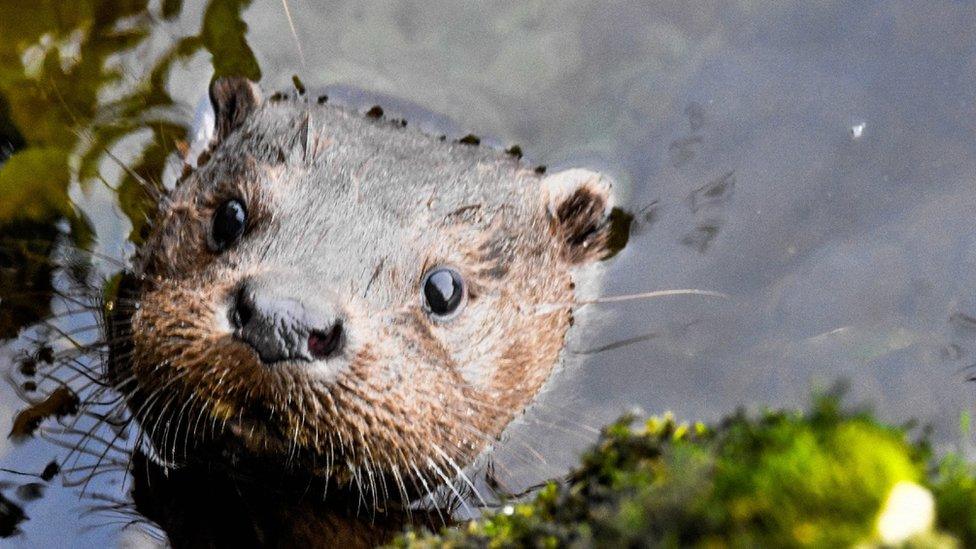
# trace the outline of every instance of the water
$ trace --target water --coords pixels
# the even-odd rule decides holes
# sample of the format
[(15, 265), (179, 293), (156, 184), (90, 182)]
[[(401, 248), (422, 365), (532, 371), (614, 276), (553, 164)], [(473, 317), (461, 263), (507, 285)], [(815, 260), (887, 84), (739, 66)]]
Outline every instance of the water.
[[(748, 2), (650, 7), (643, 2), (480, 3), (428, 2), (289, 2), (295, 36), (280, 2), (170, 2), (76, 2), (60, 9), (0, 1), (0, 91), (16, 132), (0, 121), (0, 135), (21, 137), (30, 151), (0, 170), (0, 221), (27, 212), (32, 222), (6, 223), (0, 235), (41, 236), (36, 253), (45, 256), (56, 238), (67, 238), (112, 259), (130, 255), (146, 201), (124, 163), (141, 176), (171, 181), (177, 169), (166, 157), (183, 134), (213, 72), (259, 75), (266, 90), (289, 89), (296, 74), (307, 84), (366, 89), (423, 106), (500, 145), (519, 143), (529, 158), (552, 167), (583, 165), (603, 169), (618, 179), (621, 205), (635, 216), (630, 242), (606, 267), (604, 296), (685, 287), (723, 292), (729, 299), (684, 296), (589, 307), (588, 316), (569, 344), (569, 364), (528, 420), (515, 427), (503, 451), (518, 486), (560, 471), (589, 436), (589, 430), (631, 406), (691, 419), (714, 419), (739, 406), (802, 406), (812, 388), (848, 379), (851, 401), (870, 403), (888, 420), (926, 423), (939, 447), (971, 450), (972, 438), (959, 426), (972, 414), (976, 387), (966, 380), (976, 372), (976, 233), (971, 229), (976, 196), (976, 5), (962, 1), (795, 5)], [(73, 544), (94, 545), (120, 539), (119, 516), (78, 515), (98, 502), (56, 481), (34, 500), (25, 485), (39, 480), (0, 474), (0, 492), (29, 515), (13, 544), (52, 545), (70, 535)], [(48, 315), (50, 268), (18, 258), (0, 272), (0, 329), (5, 336)], [(26, 442), (0, 441), (0, 467), (39, 473), (65, 450), (35, 438)], [(4, 367), (14, 369), (37, 326), (0, 350)], [(169, 47), (199, 30), (182, 46), (191, 53), (150, 79)], [(85, 492), (120, 496), (119, 474), (96, 478)], [(4, 385), (0, 416), (12, 418), (22, 401)], [(39, 293), (8, 316), (11, 297), (26, 286)], [(112, 260), (97, 260), (88, 277), (108, 276), (118, 268)], [(92, 319), (82, 314), (59, 319), (61, 329), (85, 327)], [(87, 143), (98, 137), (119, 161)], [(526, 457), (529, 442), (546, 460)], [(66, 287), (69, 276), (55, 273), (56, 287)], [(248, 29), (240, 35), (237, 12)]]

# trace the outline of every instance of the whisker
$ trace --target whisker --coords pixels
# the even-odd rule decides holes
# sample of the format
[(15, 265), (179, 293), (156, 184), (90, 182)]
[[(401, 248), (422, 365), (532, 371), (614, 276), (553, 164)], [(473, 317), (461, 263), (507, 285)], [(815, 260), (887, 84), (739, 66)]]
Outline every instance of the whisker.
[(683, 295), (695, 295), (727, 299), (731, 298), (726, 294), (714, 291), (695, 289), (677, 289), (673, 290), (663, 290), (613, 296), (606, 296), (592, 299), (543, 303), (535, 305), (536, 309), (532, 315), (542, 315), (551, 313), (565, 307), (582, 306), (596, 304), (614, 303), (628, 301)]
[(296, 46), (302, 66), (307, 70), (307, 64), (303, 49), (299, 39), (289, 7), (288, 0), (282, 0), (282, 5)]
[(465, 482), (475, 495), (484, 508), (488, 506), (484, 499), (471, 481), (469, 477), (465, 474), (460, 466), (438, 446), (436, 444), (432, 444), (432, 448), (453, 467), (458, 476)]

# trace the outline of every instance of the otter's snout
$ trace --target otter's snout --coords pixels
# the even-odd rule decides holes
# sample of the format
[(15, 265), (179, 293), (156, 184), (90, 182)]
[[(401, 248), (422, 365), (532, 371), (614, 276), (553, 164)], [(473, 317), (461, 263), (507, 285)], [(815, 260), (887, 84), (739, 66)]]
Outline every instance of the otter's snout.
[(228, 313), (236, 337), (251, 346), (258, 354), (262, 362), (269, 364), (290, 360), (321, 360), (336, 355), (341, 349), (344, 339), (342, 318), (330, 307), (313, 306), (291, 297), (278, 295), (273, 288), (258, 281), (244, 281), (231, 297)]

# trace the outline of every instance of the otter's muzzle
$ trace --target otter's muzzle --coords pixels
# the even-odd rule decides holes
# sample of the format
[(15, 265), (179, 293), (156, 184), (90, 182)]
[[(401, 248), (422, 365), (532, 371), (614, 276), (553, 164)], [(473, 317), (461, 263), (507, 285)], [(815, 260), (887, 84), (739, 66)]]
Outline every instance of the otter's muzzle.
[(260, 280), (252, 279), (243, 282), (231, 297), (228, 314), (236, 337), (254, 349), (264, 364), (272, 364), (285, 361), (304, 361), (323, 360), (338, 354), (343, 346), (344, 338), (342, 318), (334, 307), (310, 304), (293, 297), (281, 295), (273, 285)]

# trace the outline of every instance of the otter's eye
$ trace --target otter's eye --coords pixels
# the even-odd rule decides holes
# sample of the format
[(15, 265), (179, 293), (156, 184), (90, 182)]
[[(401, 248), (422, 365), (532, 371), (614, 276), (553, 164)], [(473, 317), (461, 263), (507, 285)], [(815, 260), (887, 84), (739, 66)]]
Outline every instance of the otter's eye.
[(431, 315), (440, 320), (449, 320), (458, 312), (464, 300), (465, 291), (463, 279), (456, 270), (444, 267), (438, 267), (428, 272), (423, 279), (422, 287), (424, 307)]
[(240, 200), (233, 199), (225, 202), (218, 207), (213, 218), (212, 233), (213, 245), (216, 251), (223, 251), (236, 241), (243, 233), (245, 228), (247, 215), (246, 209)]

